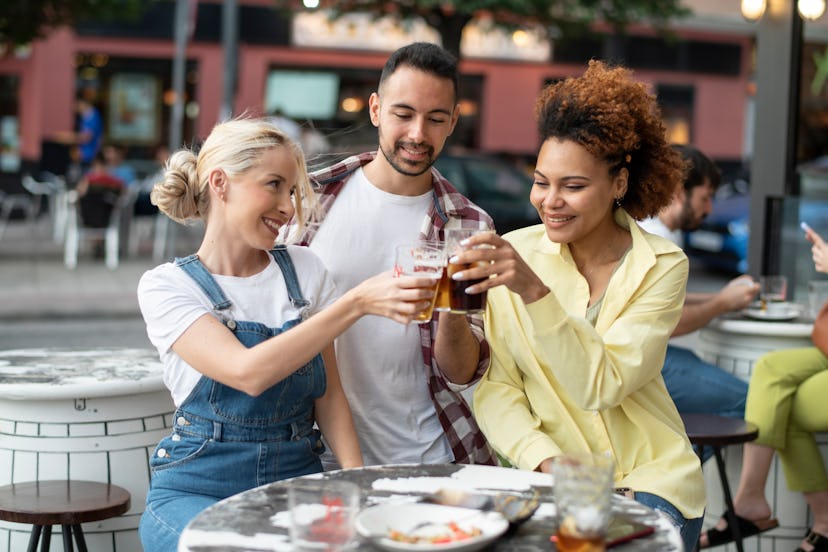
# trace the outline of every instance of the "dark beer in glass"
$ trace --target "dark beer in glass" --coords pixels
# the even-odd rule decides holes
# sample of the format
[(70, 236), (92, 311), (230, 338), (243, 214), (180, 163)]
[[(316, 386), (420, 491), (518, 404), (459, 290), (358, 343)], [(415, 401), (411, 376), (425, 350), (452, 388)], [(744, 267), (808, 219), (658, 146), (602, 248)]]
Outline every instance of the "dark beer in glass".
[(483, 278), (458, 281), (451, 278), (452, 275), (458, 272), (472, 268), (472, 264), (455, 264), (449, 263), (447, 268), (448, 292), (451, 312), (460, 313), (480, 313), (484, 311), (486, 302), (487, 291), (471, 294), (465, 292), (467, 288), (483, 281)]

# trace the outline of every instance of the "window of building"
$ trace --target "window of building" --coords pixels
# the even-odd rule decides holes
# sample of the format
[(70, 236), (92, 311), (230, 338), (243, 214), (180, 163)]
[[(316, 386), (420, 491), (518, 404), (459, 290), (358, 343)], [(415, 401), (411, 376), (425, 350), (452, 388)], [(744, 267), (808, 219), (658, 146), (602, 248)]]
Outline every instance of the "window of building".
[(741, 74), (742, 64), (742, 45), (738, 43), (717, 42), (641, 36), (630, 36), (624, 37), (605, 35), (592, 35), (585, 37), (571, 38), (555, 42), (553, 57), (555, 63), (568, 63), (585, 64), (591, 59), (609, 59), (618, 60), (630, 68), (669, 71), (680, 71), (696, 73), (737, 76)]
[[(172, 89), (172, 59), (111, 57), (101, 53), (87, 52), (76, 55), (76, 76), (78, 90), (87, 90), (104, 118), (105, 140), (128, 147), (127, 158), (152, 160), (156, 147), (167, 144), (173, 103), (175, 99)], [(185, 111), (183, 134), (183, 143), (191, 143), (194, 138), (198, 107), (195, 101), (195, 90), (198, 83), (197, 63), (187, 61), (184, 97)]]
[(266, 112), (271, 113), (278, 110), (288, 117), (299, 120), (309, 119), (316, 120), (328, 120), (335, 117), (339, 104), (339, 75), (333, 71), (272, 70), (267, 78), (264, 103)]
[(667, 131), (668, 142), (679, 144), (693, 143), (692, 127), (695, 91), (693, 86), (658, 84), (656, 88), (657, 99), (662, 111), (662, 115)]
[[(376, 148), (377, 140), (376, 128), (370, 122), (368, 103), (369, 96), (376, 91), (381, 71), (373, 69), (323, 68), (317, 67), (298, 70), (294, 67), (274, 66), (269, 72), (266, 84), (264, 107), (267, 112), (273, 112), (276, 108), (302, 126), (315, 129), (323, 134), (330, 143), (332, 150), (349, 154)], [(460, 82), (460, 119), (447, 145), (474, 148), (478, 148), (483, 77), (478, 75), (462, 75)]]

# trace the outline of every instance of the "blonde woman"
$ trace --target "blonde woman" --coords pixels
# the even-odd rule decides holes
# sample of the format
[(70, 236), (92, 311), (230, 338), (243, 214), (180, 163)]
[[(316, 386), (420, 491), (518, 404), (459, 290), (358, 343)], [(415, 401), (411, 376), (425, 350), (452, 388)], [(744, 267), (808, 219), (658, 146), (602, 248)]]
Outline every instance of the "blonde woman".
[(145, 550), (175, 552), (180, 532), (198, 512), (225, 497), (272, 481), (321, 471), (322, 432), (343, 468), (363, 465), (349, 407), (339, 381), (332, 339), (366, 314), (382, 315), (405, 324), (430, 300), (429, 279), (392, 277), (390, 270), (367, 280), (337, 298), (333, 283), (319, 259), (306, 247), (274, 245), (279, 229), (294, 216), (303, 221), (312, 196), (301, 149), (279, 129), (264, 120), (238, 119), (216, 125), (198, 153), (185, 149), (175, 153), (167, 163), (163, 181), (156, 184), (150, 197), (163, 213), (180, 222), (201, 218), (205, 223), (205, 235), (197, 253), (145, 272), (138, 286), (139, 301), (149, 337), (164, 363), (164, 378), (177, 408), (171, 434), (159, 443), (150, 461), (153, 476), (139, 530)]

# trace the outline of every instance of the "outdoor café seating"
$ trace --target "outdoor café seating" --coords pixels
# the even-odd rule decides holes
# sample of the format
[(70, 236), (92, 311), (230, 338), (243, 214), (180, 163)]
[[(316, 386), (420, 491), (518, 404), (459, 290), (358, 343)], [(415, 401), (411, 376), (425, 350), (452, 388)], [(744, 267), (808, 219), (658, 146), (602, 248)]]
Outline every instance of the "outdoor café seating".
[(73, 536), (79, 552), (86, 552), (87, 548), (81, 524), (108, 519), (125, 513), (130, 507), (130, 493), (124, 488), (107, 483), (72, 480), (46, 480), (12, 484), (0, 487), (0, 520), (33, 525), (27, 549), (32, 552), (41, 543), (41, 550), (49, 550), (53, 524), (62, 526), (63, 552), (73, 552)]
[(735, 518), (733, 503), (722, 449), (726, 446), (740, 444), (754, 440), (758, 435), (758, 430), (755, 425), (742, 419), (731, 418), (709, 414), (681, 414), (689, 440), (697, 449), (701, 458), (702, 447), (712, 447), (718, 471), (721, 487), (724, 497), (729, 525), (738, 552), (743, 552), (743, 539), (739, 529), (739, 524)]
[(106, 266), (111, 269), (118, 267), (121, 229), (121, 218), (124, 207), (124, 196), (109, 190), (91, 188), (83, 197), (72, 191), (69, 196), (69, 206), (64, 247), (64, 263), (67, 268), (74, 269), (77, 265), (80, 246), (88, 240), (93, 240), (97, 243), (103, 242), (104, 257)]

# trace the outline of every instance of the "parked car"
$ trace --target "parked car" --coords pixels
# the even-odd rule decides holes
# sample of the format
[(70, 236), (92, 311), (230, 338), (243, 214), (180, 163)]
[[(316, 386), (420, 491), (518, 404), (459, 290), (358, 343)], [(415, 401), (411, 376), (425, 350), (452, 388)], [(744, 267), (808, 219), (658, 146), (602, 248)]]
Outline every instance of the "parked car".
[(434, 167), (462, 193), (476, 204), (488, 212), (495, 222), (496, 231), (501, 234), (519, 228), (540, 223), (536, 210), (529, 202), (529, 194), (532, 186), (531, 177), (520, 170), (516, 165), (497, 157), (481, 154), (454, 154), (442, 153), (437, 160)]
[[(711, 268), (735, 274), (748, 273), (749, 208), (750, 200), (749, 187), (746, 181), (723, 184), (717, 192), (711, 213), (703, 222), (698, 230), (685, 234), (685, 252), (691, 257), (700, 260)], [(825, 221), (828, 210), (828, 197), (812, 198), (789, 198), (796, 202), (795, 211), (786, 213), (781, 236), (782, 244), (795, 244), (802, 247), (808, 258), (807, 266), (811, 267), (809, 248), (804, 242), (804, 236), (798, 222), (804, 221), (811, 225), (819, 234), (828, 235)], [(758, 274), (752, 269), (753, 276)]]

